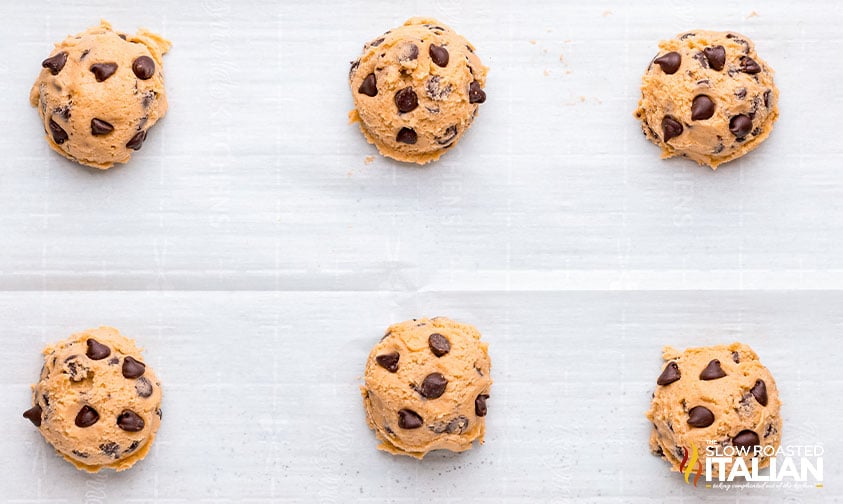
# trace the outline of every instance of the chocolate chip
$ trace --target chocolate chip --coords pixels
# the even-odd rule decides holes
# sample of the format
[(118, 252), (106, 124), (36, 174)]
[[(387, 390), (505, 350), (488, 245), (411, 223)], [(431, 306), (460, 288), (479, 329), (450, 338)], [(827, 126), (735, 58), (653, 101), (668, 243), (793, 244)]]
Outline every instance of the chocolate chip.
[(360, 61), (359, 59), (355, 60), (356, 61), (351, 62), (349, 72), (349, 78), (350, 80), (355, 70), (359, 67)]
[(376, 47), (378, 46), (385, 40), (384, 37), (380, 37), (374, 40), (369, 43), (369, 46)]
[(84, 60), (90, 52), (89, 48), (85, 50), (84, 49), (80, 56), (80, 61)]
[(154, 75), (155, 69), (155, 64), (153, 59), (148, 56), (144, 55), (135, 59), (132, 64), (133, 73), (141, 80), (148, 80)]
[(714, 415), (709, 409), (703, 406), (697, 406), (692, 408), (689, 412), (688, 424), (693, 427), (702, 428), (710, 426), (715, 421)]
[(442, 357), (449, 352), (451, 348), (449, 340), (444, 336), (438, 333), (434, 333), (429, 336), (428, 341), (429, 347), (433, 354), (438, 357)]
[(72, 355), (64, 360), (63, 367), (64, 371), (69, 375), (69, 380), (72, 382), (80, 382), (88, 378), (93, 374), (91, 368), (81, 361), (81, 356), (77, 355)]
[(100, 445), (99, 446), (100, 451), (104, 454), (116, 459), (119, 457), (120, 448), (118, 444), (114, 442), (108, 442)]
[(135, 384), (135, 388), (138, 395), (143, 398), (147, 398), (151, 396), (153, 391), (153, 387), (150, 381), (146, 377), (140, 376), (137, 380)]
[(726, 376), (726, 372), (722, 369), (720, 361), (717, 359), (712, 359), (708, 364), (705, 369), (701, 372), (699, 378), (706, 381), (711, 380), (718, 379)]
[(161, 409), (159, 407), (155, 412), (157, 416), (161, 419), (163, 418), (163, 413)]
[(486, 394), (481, 394), (476, 397), (475, 402), (475, 412), (476, 416), (481, 417), (486, 416), (487, 412), (487, 406), (486, 401), (490, 396)]
[(90, 456), (86, 453), (75, 449), (70, 451), (72, 454), (79, 458), (86, 459)]
[(731, 132), (737, 137), (743, 137), (747, 135), (752, 129), (752, 121), (749, 116), (743, 114), (733, 117), (730, 121), (729, 127)]
[(677, 363), (672, 361), (673, 362), (669, 362), (657, 380), (657, 385), (665, 386), (677, 381), (681, 378), (681, 374), (679, 369)]
[(749, 74), (756, 74), (761, 72), (761, 68), (759, 64), (753, 59), (747, 56), (743, 56), (740, 61), (740, 68), (742, 72)]
[(772, 93), (769, 89), (764, 92), (763, 96), (764, 102), (766, 108), (769, 109), (771, 104), (771, 97)]
[(122, 367), (122, 374), (125, 378), (129, 379), (133, 379), (141, 377), (145, 371), (145, 364), (137, 360), (130, 356), (126, 356), (124, 360)]
[(484, 103), (486, 100), (486, 93), (481, 87), (478, 81), (475, 80), (470, 83), (469, 90), (469, 103)]
[(746, 96), (747, 92), (746, 88), (740, 87), (742, 88), (737, 88), (734, 94), (736, 98), (740, 100), (744, 100)]
[(411, 128), (403, 127), (398, 133), (396, 137), (396, 141), (407, 144), (415, 144), (417, 141), (417, 135), (415, 131)]
[(435, 399), (440, 397), (444, 394), (448, 381), (441, 373), (432, 373), (427, 375), (418, 389), (419, 394), (427, 399)]
[(728, 33), (726, 37), (733, 40), (737, 43), (743, 46), (743, 50), (745, 54), (749, 52), (749, 43), (745, 40), (732, 33)]
[(42, 420), (42, 415), (43, 411), (40, 405), (36, 404), (31, 408), (27, 410), (23, 413), (23, 417), (29, 419), (36, 427), (40, 427)]
[(656, 59), (653, 62), (659, 65), (664, 73), (670, 75), (675, 73), (681, 65), (681, 55), (677, 52), (670, 52)]
[(94, 117), (91, 121), (91, 131), (93, 136), (100, 136), (105, 135), (113, 131), (114, 129), (113, 125), (103, 120)]
[(130, 445), (124, 452), (124, 454), (127, 454), (132, 452), (136, 450), (140, 444), (140, 440), (134, 440)]
[(406, 87), (396, 92), (394, 99), (395, 104), (400, 113), (405, 113), (410, 112), (418, 107), (418, 97), (411, 87)]
[(411, 410), (407, 409), (401, 409), (398, 413), (398, 426), (403, 429), (415, 429), (420, 427), (423, 425), (423, 421), (422, 417), (415, 412)]
[(429, 54), (433, 62), (438, 66), (443, 68), (447, 66), (449, 62), (449, 53), (445, 47), (433, 45), (432, 43), (429, 47)]
[(452, 86), (449, 84), (443, 85), (441, 76), (435, 75), (429, 78), (425, 84), (425, 88), (427, 96), (434, 100), (441, 100), (448, 97), (452, 90)]
[(749, 448), (760, 445), (760, 440), (758, 436), (754, 431), (750, 430), (743, 430), (736, 435), (732, 440), (732, 444), (738, 447)]
[(127, 35), (125, 34), (120, 33), (119, 35), (118, 33), (118, 37), (125, 41), (127, 40)]
[(97, 82), (102, 82), (112, 76), (116, 71), (119, 66), (115, 63), (99, 63), (93, 64), (90, 68), (90, 70), (94, 75)]
[(705, 120), (711, 118), (715, 111), (715, 105), (711, 98), (706, 95), (698, 95), (693, 100), (691, 110), (692, 114), (691, 116), (692, 120)]
[(107, 361), (109, 365), (115, 365), (119, 363), (119, 358), (120, 357), (114, 356)]
[(435, 137), (436, 142), (440, 145), (445, 145), (450, 143), (454, 139), (457, 134), (458, 130), (456, 125), (451, 125), (444, 131), (443, 135)]
[(694, 54), (693, 58), (699, 62), (701, 67), (705, 69), (709, 69), (709, 64), (708, 60), (702, 51), (701, 51)]
[(726, 56), (725, 49), (721, 44), (716, 46), (704, 48), (703, 52), (711, 69), (718, 71), (724, 69)]
[(71, 116), (71, 108), (70, 104), (69, 104), (62, 107), (58, 107), (54, 109), (54, 113), (58, 114), (61, 118), (68, 122)]
[(772, 423), (769, 423), (765, 430), (764, 437), (766, 438), (773, 434), (779, 432), (774, 427)]
[(402, 50), (402, 53), (399, 57), (399, 61), (413, 61), (417, 59), (419, 54), (419, 47), (415, 44), (411, 43), (404, 46)]
[(135, 413), (129, 410), (125, 410), (117, 417), (117, 424), (122, 430), (130, 432), (137, 432), (143, 430), (145, 424), (143, 419)]
[(740, 363), (740, 356), (739, 352), (735, 351), (733, 351), (731, 355), (732, 355), (732, 360), (736, 363)]
[(665, 116), (662, 121), (663, 139), (664, 142), (668, 142), (669, 140), (682, 134), (683, 130), (683, 127), (681, 123), (671, 116)]
[(141, 148), (145, 140), (147, 135), (146, 131), (139, 131), (127, 142), (126, 147), (137, 151)]
[(750, 392), (755, 398), (762, 406), (767, 406), (768, 402), (768, 396), (765, 382), (759, 378), (755, 383)]
[(447, 422), (437, 422), (436, 424), (429, 426), (430, 430), (437, 434), (447, 433), (450, 434), (460, 434), (464, 433), (470, 423), (468, 418), (462, 415), (461, 415)]
[(66, 52), (61, 52), (42, 61), (41, 67), (49, 69), (52, 75), (56, 75), (62, 70), (66, 63), (68, 55)]
[(49, 122), (49, 127), (52, 134), (53, 139), (56, 144), (60, 145), (67, 141), (69, 137), (65, 130), (60, 126), (51, 118)]
[(87, 349), (86, 353), (87, 357), (93, 360), (99, 360), (103, 359), (107, 357), (112, 353), (109, 347), (100, 343), (92, 338), (87, 340)]
[(688, 32), (683, 34), (679, 37), (680, 39), (681, 40), (685, 40), (692, 37), (694, 37), (697, 35), (693, 32)]
[(384, 354), (376, 356), (376, 361), (379, 365), (387, 370), (392, 373), (397, 372), (400, 355), (398, 352), (391, 352), (393, 353)]
[(99, 419), (99, 415), (97, 411), (91, 407), (85, 404), (80, 410), (77, 415), (75, 419), (75, 426), (82, 428), (86, 428), (91, 426), (95, 424)]

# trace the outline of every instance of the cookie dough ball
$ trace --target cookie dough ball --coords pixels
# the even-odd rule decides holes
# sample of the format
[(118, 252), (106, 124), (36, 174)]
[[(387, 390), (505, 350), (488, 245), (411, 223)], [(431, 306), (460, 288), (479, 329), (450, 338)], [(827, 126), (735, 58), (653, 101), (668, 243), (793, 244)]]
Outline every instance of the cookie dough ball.
[[(705, 468), (706, 449), (713, 445), (721, 455), (732, 455), (733, 447), (744, 447), (753, 452), (759, 447), (765, 451), (779, 448), (781, 440), (782, 423), (778, 390), (772, 375), (749, 346), (739, 343), (728, 345), (694, 348), (680, 352), (670, 346), (664, 349), (663, 359), (667, 362), (657, 380), (657, 385), (647, 417), (653, 425), (649, 444), (653, 453), (667, 460), (674, 471), (679, 471), (686, 454), (691, 454), (695, 445), (699, 455), (700, 467)], [(769, 458), (761, 450), (757, 467), (769, 466)], [(743, 457), (749, 468), (753, 456)], [(726, 465), (727, 474), (731, 467), (730, 463)], [(715, 463), (715, 475), (718, 467)]]
[(33, 387), (33, 407), (24, 413), (59, 454), (78, 468), (90, 472), (96, 472), (105, 467), (121, 471), (127, 469), (145, 457), (151, 446), (161, 419), (161, 386), (151, 368), (145, 364), (140, 351), (132, 340), (122, 336), (115, 328), (102, 327), (75, 334), (68, 338), (44, 349), (45, 361), (39, 381)]
[(364, 135), (385, 156), (401, 161), (423, 164), (437, 159), (460, 140), (471, 124), (486, 96), (484, 91), (487, 69), (474, 52), (474, 47), (464, 38), (445, 25), (433, 19), (412, 18), (402, 26), (386, 33), (365, 45), (362, 56), (352, 63), (349, 78), (355, 109), (350, 114), (352, 121), (357, 121)]
[(48, 58), (41, 63), (43, 68), (31, 90), (30, 99), (32, 106), (38, 108), (49, 145), (57, 152), (70, 159), (94, 168), (107, 169), (118, 163), (128, 163), (132, 152), (141, 148), (149, 130), (168, 111), (162, 69), (162, 56), (171, 46), (170, 42), (143, 29), (132, 35), (114, 31), (109, 23), (103, 21), (100, 26), (91, 28), (58, 44)]
[(714, 169), (721, 164), (735, 159), (758, 147), (768, 136), (778, 115), (777, 99), (778, 91), (773, 82), (773, 71), (755, 52), (754, 44), (746, 37), (737, 33), (697, 30), (682, 34), (673, 39), (660, 42), (660, 51), (649, 66), (643, 78), (642, 96), (634, 116), (641, 120), (644, 134), (662, 149), (662, 158), (683, 156)]
[(416, 319), (392, 325), (371, 352), (365, 368), (365, 386), (361, 387), (368, 423), (381, 442), (378, 448), (391, 453), (421, 458), (431, 450), (444, 449), (458, 452), (470, 449), (475, 440), (482, 443), (485, 430), (485, 419), (491, 384), (490, 363), (486, 344), (480, 341), (481, 335), (474, 326), (459, 323), (443, 317)]

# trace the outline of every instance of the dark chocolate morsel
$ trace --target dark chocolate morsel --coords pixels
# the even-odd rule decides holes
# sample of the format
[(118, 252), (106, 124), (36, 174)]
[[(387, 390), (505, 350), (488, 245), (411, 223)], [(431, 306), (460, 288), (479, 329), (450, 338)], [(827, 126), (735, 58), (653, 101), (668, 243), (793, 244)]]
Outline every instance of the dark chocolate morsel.
[(145, 364), (137, 360), (130, 356), (126, 356), (124, 360), (122, 367), (122, 374), (125, 378), (129, 379), (133, 379), (141, 377), (145, 371)]
[(68, 55), (66, 52), (60, 52), (53, 56), (46, 59), (42, 61), (42, 67), (49, 69), (51, 74), (56, 75), (62, 70), (66, 63)]
[(486, 394), (479, 394), (475, 400), (475, 412), (476, 416), (481, 417), (486, 416), (487, 412), (487, 406), (486, 401), (490, 396)]
[(94, 117), (91, 121), (91, 131), (93, 136), (100, 136), (105, 135), (113, 131), (114, 129), (113, 125), (103, 120)]
[(77, 415), (75, 419), (75, 426), (82, 428), (86, 428), (91, 426), (95, 424), (99, 419), (99, 415), (97, 411), (88, 405), (84, 405), (80, 410)]
[(681, 55), (677, 52), (670, 52), (655, 59), (654, 62), (659, 65), (664, 73), (670, 75), (675, 73), (681, 65)]
[(767, 406), (768, 402), (768, 396), (765, 382), (759, 378), (755, 383), (750, 392), (755, 398), (762, 406)]
[(102, 453), (116, 459), (119, 457), (120, 448), (118, 444), (114, 442), (108, 442), (100, 445), (99, 448)]
[(27, 410), (23, 413), (23, 417), (29, 419), (36, 427), (40, 427), (42, 420), (42, 415), (43, 411), (40, 405), (36, 404), (31, 408)]
[(415, 110), (418, 106), (418, 98), (412, 87), (406, 87), (396, 92), (394, 99), (395, 104), (400, 113), (406, 113)]
[(376, 356), (376, 361), (379, 365), (387, 370), (392, 373), (397, 372), (400, 355), (398, 352), (391, 352), (393, 353), (384, 354)]
[(155, 65), (154, 61), (150, 56), (142, 55), (135, 59), (132, 65), (133, 72), (140, 80), (148, 80), (155, 74)]
[(61, 145), (69, 139), (67, 132), (52, 119), (50, 119), (49, 124), (50, 131), (52, 134), (53, 139), (56, 144)]
[(92, 360), (99, 360), (103, 359), (107, 357), (112, 353), (109, 347), (100, 343), (90, 337), (86, 342), (87, 346), (86, 356)]
[(137, 432), (143, 430), (145, 423), (141, 417), (132, 411), (128, 410), (124, 410), (117, 418), (117, 424), (122, 430), (130, 432)]
[(725, 49), (722, 45), (704, 48), (703, 52), (708, 62), (711, 69), (718, 71), (722, 70), (724, 67), (726, 58)]
[(712, 359), (708, 364), (701, 372), (699, 378), (706, 381), (711, 380), (718, 379), (726, 376), (726, 372), (722, 369), (720, 361), (717, 359)]
[(113, 75), (116, 71), (119, 66), (115, 63), (96, 63), (91, 66), (90, 70), (94, 75), (97, 82), (102, 82), (106, 80)]
[(396, 141), (407, 144), (415, 144), (417, 141), (417, 135), (415, 131), (411, 128), (403, 127), (398, 133), (396, 137)]
[(697, 406), (690, 409), (687, 423), (693, 427), (702, 428), (710, 426), (715, 421), (714, 415), (711, 410), (703, 406)]
[(376, 77), (374, 73), (369, 73), (364, 79), (358, 89), (358, 93), (360, 93), (372, 97), (376, 96), (378, 94)]
[(127, 142), (126, 147), (137, 151), (141, 148), (145, 140), (147, 135), (146, 131), (139, 131)]
[(432, 333), (428, 339), (429, 347), (433, 354), (438, 357), (442, 357), (450, 351), (450, 343), (448, 339), (444, 336), (438, 333)]
[(398, 426), (403, 429), (415, 429), (421, 427), (423, 424), (423, 418), (414, 411), (407, 409), (401, 409), (398, 413)]
[(752, 121), (749, 116), (742, 114), (733, 117), (730, 121), (729, 127), (731, 132), (737, 137), (743, 137), (747, 135), (752, 129)]
[(146, 377), (140, 376), (137, 380), (135, 384), (135, 388), (138, 395), (143, 398), (147, 398), (151, 396), (153, 391), (153, 387), (150, 381)]
[(743, 430), (736, 435), (732, 440), (732, 443), (734, 446), (746, 448), (751, 448), (760, 444), (760, 440), (758, 434), (751, 430)]
[(433, 45), (432, 43), (429, 47), (429, 54), (433, 62), (438, 66), (443, 68), (447, 66), (449, 62), (449, 53), (445, 47)]
[(469, 103), (478, 103), (483, 104), (486, 100), (486, 93), (481, 87), (478, 81), (475, 80), (470, 83), (469, 88)]
[(743, 56), (740, 61), (740, 68), (742, 72), (749, 74), (756, 74), (761, 72), (761, 68), (759, 64), (753, 59), (747, 56)]
[(419, 394), (428, 399), (435, 399), (441, 397), (444, 393), (448, 383), (448, 381), (441, 373), (432, 373), (427, 375), (418, 389)]
[(715, 105), (711, 98), (706, 95), (697, 95), (693, 100), (691, 108), (692, 114), (691, 116), (692, 120), (705, 120), (711, 118), (715, 111)]
[(668, 385), (680, 379), (681, 375), (680, 371), (676, 362), (671, 361), (667, 365), (657, 380), (657, 384), (663, 386)]
[(665, 116), (662, 121), (663, 141), (666, 142), (682, 134), (684, 129), (681, 123), (674, 118), (670, 116)]

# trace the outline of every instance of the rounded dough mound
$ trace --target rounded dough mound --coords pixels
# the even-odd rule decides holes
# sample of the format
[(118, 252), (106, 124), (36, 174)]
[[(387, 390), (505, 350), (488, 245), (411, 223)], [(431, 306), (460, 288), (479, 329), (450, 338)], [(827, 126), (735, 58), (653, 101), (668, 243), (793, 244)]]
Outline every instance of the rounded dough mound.
[[(748, 445), (779, 448), (781, 440), (782, 423), (778, 390), (771, 374), (761, 363), (753, 350), (745, 344), (735, 343), (728, 345), (691, 348), (681, 352), (671, 347), (664, 348), (663, 359), (668, 362), (662, 369), (647, 417), (653, 424), (650, 440), (651, 452), (669, 461), (673, 471), (679, 471), (684, 455), (695, 445), (699, 453), (701, 467), (705, 468), (706, 448), (716, 443), (719, 453), (731, 455), (730, 451), (722, 451), (725, 446), (748, 446), (747, 440), (757, 436), (758, 444)], [(761, 455), (758, 468), (769, 466), (769, 458)], [(750, 466), (752, 457), (746, 456), (744, 460)], [(730, 463), (725, 466), (727, 472), (732, 469)]]
[(160, 407), (162, 395), (160, 384), (151, 368), (143, 363), (142, 356), (134, 341), (123, 336), (115, 328), (101, 327), (74, 334), (67, 339), (46, 347), (44, 351), (45, 361), (38, 383), (33, 386), (33, 407), (24, 414), (36, 425), (46, 440), (67, 460), (80, 469), (90, 472), (97, 472), (103, 468), (111, 468), (121, 472), (145, 457), (151, 446), (161, 419)]
[(150, 128), (165, 115), (168, 107), (164, 86), (162, 67), (162, 56), (171, 46), (170, 42), (141, 28), (135, 36), (114, 31), (109, 23), (102, 21), (101, 25), (69, 37), (57, 45), (50, 55), (42, 64), (43, 68), (31, 90), (30, 99), (32, 106), (38, 108), (49, 145), (57, 152), (70, 159), (94, 168), (107, 169), (118, 163), (129, 162), (132, 151), (140, 149)]
[(634, 116), (641, 120), (644, 134), (662, 149), (662, 158), (683, 156), (714, 169), (719, 165), (742, 156), (760, 145), (768, 136), (778, 115), (778, 91), (774, 84), (773, 71), (756, 53), (752, 41), (738, 33), (695, 30), (661, 42), (659, 53), (650, 64), (644, 76), (641, 89), (642, 96)]
[(392, 325), (371, 352), (365, 368), (365, 386), (361, 387), (368, 423), (381, 441), (378, 448), (391, 453), (423, 458), (430, 450), (444, 449), (458, 452), (470, 449), (475, 440), (482, 443), (485, 430), (486, 403), (492, 382), (490, 375), (490, 362), (486, 344), (480, 341), (481, 335), (473, 326), (459, 323), (443, 317), (416, 319)]
[(361, 130), (368, 140), (376, 146), (382, 155), (401, 161), (422, 164), (436, 160), (459, 140), (471, 124), (486, 96), (484, 90), (487, 69), (474, 52), (474, 47), (464, 38), (445, 25), (433, 19), (412, 18), (402, 26), (388, 32), (365, 45), (362, 56), (352, 63), (349, 78), (355, 109), (350, 114), (352, 121), (358, 121)]

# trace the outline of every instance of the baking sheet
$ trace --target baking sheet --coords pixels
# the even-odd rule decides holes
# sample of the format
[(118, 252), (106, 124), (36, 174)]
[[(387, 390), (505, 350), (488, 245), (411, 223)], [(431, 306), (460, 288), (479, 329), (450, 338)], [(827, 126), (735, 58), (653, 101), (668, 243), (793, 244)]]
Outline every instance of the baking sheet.
[[(838, 459), (843, 439), (836, 427), (843, 382), (834, 359), (843, 299), (843, 187), (839, 173), (843, 152), (835, 127), (843, 105), (840, 94), (843, 6), (836, 2), (519, 2), (272, 2), (268, 1), (5, 2), (1, 5), (0, 114), (0, 340), (11, 356), (0, 369), (0, 495), (9, 502), (653, 502), (680, 498), (720, 502), (843, 500)], [(680, 347), (736, 340), (751, 344), (775, 375), (783, 398), (784, 443), (820, 443), (826, 448), (824, 489), (726, 492), (690, 488), (648, 452), (646, 410), (665, 343)], [(763, 147), (714, 173), (680, 160), (661, 161), (632, 118), (641, 74), (661, 39), (694, 27), (745, 32), (776, 72), (782, 118)], [(357, 390), (366, 355), (388, 324), (413, 317), (443, 315), (477, 325), (490, 345), (494, 378), (486, 444), (465, 454), (436, 453), (419, 462), (382, 454), (366, 426)], [(127, 32), (141, 25), (172, 39), (175, 47), (165, 60), (170, 110), (129, 165), (101, 173), (73, 165), (48, 150), (27, 92), (53, 43), (102, 19)], [(438, 17), (471, 40), (491, 70), (479, 118), (462, 142), (432, 167), (405, 166), (380, 157), (345, 118), (351, 106), (346, 69), (365, 41), (416, 14)], [(20, 414), (26, 408), (43, 344), (100, 323), (113, 325), (140, 341), (164, 385), (164, 422), (149, 458), (126, 473), (81, 474), (58, 458)]]

